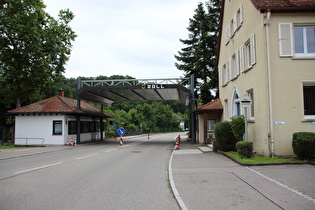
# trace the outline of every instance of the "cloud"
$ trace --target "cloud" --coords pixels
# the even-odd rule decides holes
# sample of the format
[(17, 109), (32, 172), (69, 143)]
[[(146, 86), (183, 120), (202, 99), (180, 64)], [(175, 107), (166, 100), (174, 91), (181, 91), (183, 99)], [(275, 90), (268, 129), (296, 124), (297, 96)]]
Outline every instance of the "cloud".
[(174, 56), (182, 47), (179, 38), (187, 38), (189, 19), (193, 16), (195, 8), (197, 7), (198, 1), (183, 0), (136, 0), (132, 1), (124, 0), (93, 0), (89, 1), (75, 0), (43, 0), (47, 7), (46, 11), (56, 17), (59, 10), (68, 8), (75, 13), (75, 18), (71, 24), (72, 28), (78, 35), (74, 45), (70, 60), (67, 65), (65, 73), (66, 77), (89, 76), (94, 76), (103, 75), (110, 76), (115, 74), (124, 75), (129, 75), (138, 78), (152, 78), (179, 77), (184, 74), (176, 69)]

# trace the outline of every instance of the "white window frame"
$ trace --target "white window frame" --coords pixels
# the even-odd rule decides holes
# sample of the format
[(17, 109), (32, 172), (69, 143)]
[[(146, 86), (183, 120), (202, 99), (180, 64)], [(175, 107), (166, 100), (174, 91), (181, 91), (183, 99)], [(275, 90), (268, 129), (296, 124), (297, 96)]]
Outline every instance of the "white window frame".
[(214, 127), (216, 122), (215, 120), (207, 120), (207, 131), (210, 132), (214, 131)]
[(302, 100), (303, 107), (302, 105), (303, 111), (303, 118), (307, 120), (314, 119), (315, 119), (315, 115), (306, 115), (305, 112), (305, 106), (304, 91), (304, 87), (309, 86), (315, 86), (315, 81), (311, 81), (313, 82), (303, 82), (302, 87), (302, 98), (303, 102)]
[(226, 45), (229, 43), (231, 36), (230, 24), (230, 22), (226, 28)]
[(236, 20), (237, 26), (237, 30), (240, 28), (243, 23), (243, 6), (242, 3), (236, 13)]
[(231, 80), (233, 80), (237, 78), (239, 74), (240, 70), (239, 72), (239, 52), (240, 51), (236, 50), (231, 59)]
[(313, 53), (309, 53), (307, 52), (308, 48), (307, 49), (308, 45), (307, 35), (306, 31), (308, 27), (309, 28), (315, 29), (315, 26), (300, 26), (296, 25), (298, 26), (293, 26), (293, 33), (295, 37), (295, 29), (299, 28), (302, 29), (303, 40), (303, 44), (304, 52), (302, 53), (297, 53), (296, 51), (296, 47), (295, 43), (296, 45), (295, 38), (294, 41), (294, 56), (297, 57), (315, 57), (315, 52)]
[(244, 72), (251, 69), (256, 63), (256, 53), (255, 38), (255, 34), (252, 34), (250, 37), (240, 49), (241, 54), (240, 57), (240, 65), (241, 71)]
[(255, 101), (254, 93), (253, 89), (252, 89), (248, 91), (248, 96), (250, 99), (251, 100), (250, 109), (249, 119), (252, 120), (256, 119), (255, 118), (255, 105), (254, 101)]
[(240, 101), (240, 95), (238, 91), (236, 86), (235, 85), (233, 89), (232, 102), (232, 111), (231, 109), (232, 113), (231, 112), (232, 116), (238, 116), (242, 115), (242, 111)]

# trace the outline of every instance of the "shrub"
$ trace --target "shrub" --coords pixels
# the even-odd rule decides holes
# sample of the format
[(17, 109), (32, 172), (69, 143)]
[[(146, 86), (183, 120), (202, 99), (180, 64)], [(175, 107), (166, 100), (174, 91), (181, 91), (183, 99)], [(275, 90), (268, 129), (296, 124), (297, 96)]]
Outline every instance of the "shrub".
[(251, 158), (253, 154), (253, 142), (247, 141), (239, 141), (241, 142), (237, 142), (236, 145), (237, 152), (241, 158)]
[(216, 124), (215, 125), (215, 134), (217, 149), (227, 152), (228, 151), (236, 151), (236, 144), (237, 140), (232, 132), (230, 122), (220, 122)]
[(231, 128), (234, 135), (237, 139), (242, 140), (243, 136), (245, 132), (245, 119), (244, 115), (239, 115), (241, 116), (235, 116), (231, 117)]
[(300, 158), (302, 159), (311, 160), (315, 160), (315, 133), (309, 132), (298, 132), (293, 134), (293, 138), (292, 145), (294, 153)]

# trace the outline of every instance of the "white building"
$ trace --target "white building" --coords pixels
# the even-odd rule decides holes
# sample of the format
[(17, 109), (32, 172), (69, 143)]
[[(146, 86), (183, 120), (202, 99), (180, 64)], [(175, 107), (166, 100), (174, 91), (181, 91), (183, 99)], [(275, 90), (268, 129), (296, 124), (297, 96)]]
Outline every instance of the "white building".
[(104, 118), (114, 117), (107, 113), (103, 112), (99, 109), (83, 101), (79, 102), (80, 108), (78, 108), (78, 103), (76, 99), (66, 98), (61, 90), (59, 95), (25, 106), (9, 111), (9, 114), (15, 115), (15, 145), (63, 145), (72, 140), (76, 141), (77, 143), (81, 143), (91, 141), (102, 140), (105, 135), (104, 128)]

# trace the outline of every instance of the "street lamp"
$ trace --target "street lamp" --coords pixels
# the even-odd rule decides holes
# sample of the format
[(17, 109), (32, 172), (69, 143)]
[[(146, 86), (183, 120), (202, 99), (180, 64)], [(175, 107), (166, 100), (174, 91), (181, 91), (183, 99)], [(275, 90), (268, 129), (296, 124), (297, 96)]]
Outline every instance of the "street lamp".
[(248, 136), (247, 121), (247, 108), (250, 107), (251, 101), (249, 97), (245, 96), (242, 98), (241, 99), (241, 106), (244, 107), (245, 111), (245, 121), (244, 119), (245, 123), (245, 139), (243, 140), (248, 141)]

